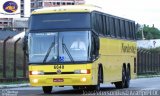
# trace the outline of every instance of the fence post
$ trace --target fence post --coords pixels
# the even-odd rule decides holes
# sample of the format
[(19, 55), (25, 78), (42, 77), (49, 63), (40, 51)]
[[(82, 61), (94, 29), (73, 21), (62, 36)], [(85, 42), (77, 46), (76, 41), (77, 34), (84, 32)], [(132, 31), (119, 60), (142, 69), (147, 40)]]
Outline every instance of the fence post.
[(26, 51), (23, 51), (23, 77), (26, 78), (27, 78), (26, 75), (26, 58), (27, 60), (26, 55)]
[(156, 60), (157, 58), (156, 63), (156, 75), (158, 72), (158, 61), (159, 63), (158, 53), (156, 53)]
[[(137, 75), (139, 72), (138, 68), (139, 62), (139, 50), (137, 50)], [(135, 67), (135, 66), (134, 65), (134, 67)]]
[(148, 50), (147, 55), (147, 74), (149, 71), (149, 64), (150, 60), (149, 55), (150, 54)]
[(160, 72), (160, 54), (158, 54), (158, 60), (159, 58), (158, 67), (158, 75)]
[(3, 78), (6, 78), (6, 42), (11, 38), (13, 38), (9, 36), (9, 37), (6, 38), (3, 43)]
[(159, 52), (158, 57), (159, 60), (158, 65), (158, 73), (160, 73), (160, 54)]
[(150, 52), (150, 57), (149, 55), (150, 59), (149, 69), (150, 73), (152, 71), (151, 67), (152, 63), (152, 52)]
[(139, 50), (139, 58), (138, 56), (139, 62), (138, 66), (139, 72), (140, 75), (142, 73), (141, 68), (143, 67), (141, 67), (143, 62), (142, 55), (142, 50)]
[(16, 51), (17, 47), (17, 45), (18, 41), (22, 38), (18, 38), (14, 43), (14, 66), (13, 71), (14, 69), (13, 75), (15, 79), (17, 74), (16, 65), (17, 65), (16, 62), (17, 64), (16, 60), (17, 56), (16, 57), (17, 49)]
[(158, 57), (157, 53), (154, 55), (156, 55), (155, 59), (156, 57), (155, 66), (155, 73), (157, 74), (158, 69), (157, 71), (158, 67), (157, 65), (158, 61)]
[(141, 74), (145, 73), (144, 72), (144, 66), (145, 60), (144, 55), (144, 51), (143, 49), (141, 55), (142, 53), (141, 57), (142, 55), (142, 61), (141, 70)]
[(138, 62), (139, 61), (138, 67), (139, 71), (139, 74), (142, 74), (143, 72), (143, 50), (139, 50), (139, 55), (138, 60), (139, 58)]
[(154, 74), (156, 70), (155, 65), (156, 67), (156, 54), (154, 52), (154, 58), (153, 62), (154, 60), (153, 67), (153, 72)]
[(154, 62), (154, 55), (152, 51), (152, 58), (151, 69), (152, 73), (153, 72), (153, 68)]
[(147, 62), (147, 51), (144, 51), (144, 74), (146, 74), (146, 70)]

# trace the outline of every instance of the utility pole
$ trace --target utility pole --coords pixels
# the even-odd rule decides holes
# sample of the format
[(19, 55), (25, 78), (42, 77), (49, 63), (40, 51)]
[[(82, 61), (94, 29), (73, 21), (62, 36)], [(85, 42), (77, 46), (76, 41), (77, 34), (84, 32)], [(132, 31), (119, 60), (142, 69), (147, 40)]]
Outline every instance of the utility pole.
[(143, 31), (144, 25), (142, 25), (142, 32), (141, 30), (142, 34), (142, 40), (145, 40), (144, 36), (144, 32)]

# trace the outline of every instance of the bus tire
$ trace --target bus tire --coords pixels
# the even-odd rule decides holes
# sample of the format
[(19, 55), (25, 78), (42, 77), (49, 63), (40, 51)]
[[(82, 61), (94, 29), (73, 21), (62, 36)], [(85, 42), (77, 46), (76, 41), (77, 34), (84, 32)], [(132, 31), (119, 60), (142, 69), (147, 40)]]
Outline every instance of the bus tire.
[(130, 69), (131, 68), (127, 67), (126, 74), (126, 78), (124, 88), (129, 88), (130, 84), (130, 78), (131, 80), (130, 73)]
[(52, 89), (52, 86), (42, 86), (43, 92), (47, 94), (51, 93)]
[(120, 89), (118, 88), (124, 88), (126, 80), (126, 70), (124, 66), (122, 69), (122, 81), (118, 82), (116, 82), (114, 83), (116, 88)]

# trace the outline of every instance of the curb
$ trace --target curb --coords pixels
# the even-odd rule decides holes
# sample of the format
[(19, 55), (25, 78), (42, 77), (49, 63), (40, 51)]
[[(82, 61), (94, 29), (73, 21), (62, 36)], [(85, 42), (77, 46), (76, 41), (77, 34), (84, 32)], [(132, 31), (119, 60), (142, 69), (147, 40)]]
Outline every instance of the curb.
[(2, 86), (0, 83), (0, 89), (8, 88), (12, 88), (23, 87), (29, 87), (31, 85), (29, 83), (25, 83), (23, 84), (10, 84), (6, 85), (2, 84)]
[(137, 76), (137, 78), (149, 78), (160, 77), (160, 75), (152, 75), (144, 76), (146, 75), (143, 76), (142, 74), (141, 76)]

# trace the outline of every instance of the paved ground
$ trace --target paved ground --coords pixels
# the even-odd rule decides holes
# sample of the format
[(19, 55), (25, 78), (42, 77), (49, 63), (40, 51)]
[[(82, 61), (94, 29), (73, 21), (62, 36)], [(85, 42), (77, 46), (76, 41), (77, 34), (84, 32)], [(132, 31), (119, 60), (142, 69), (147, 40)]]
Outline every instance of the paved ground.
[(131, 83), (130, 88), (121, 89), (117, 89), (114, 87), (115, 86), (110, 84), (106, 85), (101, 85), (101, 90), (99, 91), (95, 91), (77, 90), (72, 90), (74, 89), (70, 86), (62, 87), (53, 87), (52, 93), (50, 94), (43, 94), (41, 87), (26, 87), (10, 88), (0, 89), (0, 96), (54, 96), (59, 96), (64, 95), (69, 96), (73, 95), (73, 96), (77, 95), (88, 96), (98, 95), (98, 96), (102, 95), (113, 96), (132, 96), (160, 96), (160, 77), (156, 77), (154, 78), (143, 78), (139, 79), (131, 80)]

